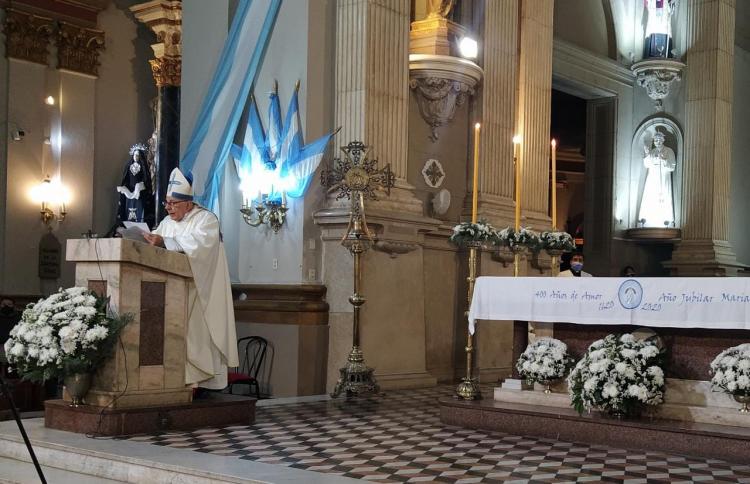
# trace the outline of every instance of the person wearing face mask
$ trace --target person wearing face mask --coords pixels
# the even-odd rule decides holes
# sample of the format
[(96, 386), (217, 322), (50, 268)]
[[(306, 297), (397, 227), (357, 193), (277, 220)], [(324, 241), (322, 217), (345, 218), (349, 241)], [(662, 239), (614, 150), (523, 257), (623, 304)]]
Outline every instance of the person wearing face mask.
[(558, 277), (592, 277), (592, 275), (588, 273), (583, 271), (584, 260), (583, 253), (577, 251), (572, 257), (570, 263), (570, 269), (562, 271), (558, 274)]

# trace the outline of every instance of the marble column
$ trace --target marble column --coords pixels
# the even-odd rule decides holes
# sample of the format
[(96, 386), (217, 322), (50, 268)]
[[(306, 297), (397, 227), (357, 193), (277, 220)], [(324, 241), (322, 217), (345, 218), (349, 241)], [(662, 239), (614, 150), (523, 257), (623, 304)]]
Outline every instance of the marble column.
[[(519, 0), (484, 0), (483, 45), (483, 62), (484, 76), (477, 108), (482, 125), (478, 182), (479, 214), (495, 226), (504, 227), (513, 224), (514, 214), (513, 191), (513, 150), (512, 139), (515, 133), (515, 118), (517, 95), (518, 69), (518, 18)], [(467, 214), (471, 211), (472, 175), (468, 176)]]
[(729, 241), (729, 221), (733, 80), (735, 16), (735, 2), (730, 0), (689, 0), (687, 4), (687, 63), (689, 67), (686, 83), (685, 153), (683, 174), (682, 241), (673, 253), (672, 260), (665, 263), (673, 275), (684, 276), (734, 275), (745, 266), (739, 264)]
[(396, 186), (389, 198), (377, 202), (378, 207), (388, 210), (401, 211), (405, 210), (417, 214), (422, 214), (422, 204), (411, 192), (412, 187), (407, 183), (409, 89), (409, 45), (410, 3), (402, 0), (350, 0), (337, 3), (336, 65), (335, 69), (336, 89), (335, 123), (342, 128), (336, 139), (342, 145), (354, 140), (362, 141), (371, 147), (372, 156), (379, 159), (382, 164), (389, 163), (396, 177)]
[[(409, 88), (409, 44), (410, 2), (402, 0), (348, 0), (337, 2), (335, 89), (335, 125), (342, 128), (336, 139), (337, 147), (356, 140), (370, 146), (369, 158), (379, 160), (379, 165), (389, 164), (395, 176), (395, 185), (389, 196), (378, 192), (378, 202), (366, 202), (367, 224), (377, 236), (377, 243), (362, 256), (361, 290), (366, 300), (361, 317), (361, 345), (367, 365), (375, 368), (375, 375), (383, 389), (428, 386), (437, 381), (426, 369), (425, 291), (423, 250), (424, 234), (437, 228), (441, 222), (423, 216), (422, 204), (407, 181)], [(314, 217), (322, 232), (323, 282), (328, 287), (327, 300), (330, 305), (327, 389), (332, 390), (352, 344), (352, 311), (348, 299), (352, 292), (352, 257), (340, 244), (349, 219), (349, 201), (344, 199), (336, 201), (333, 193), (326, 208), (315, 213)], [(333, 156), (343, 156), (337, 148)]]
[(156, 137), (157, 143), (154, 161), (156, 166), (156, 221), (157, 223), (167, 214), (161, 204), (164, 201), (169, 177), (172, 170), (179, 165), (180, 133), (180, 92), (182, 57), (181, 45), (182, 29), (182, 2), (178, 0), (156, 0), (129, 7), (138, 20), (149, 26), (157, 36), (157, 43), (151, 45), (155, 58), (149, 61), (158, 91), (156, 110)]
[(543, 0), (529, 1), (521, 1), (520, 24), (518, 89), (518, 97), (516, 131), (522, 138), (521, 154), (523, 183), (521, 197), (523, 217), (522, 225), (530, 226), (537, 230), (549, 228), (550, 218), (548, 214), (550, 155), (550, 123), (552, 75), (553, 29), (554, 0)]

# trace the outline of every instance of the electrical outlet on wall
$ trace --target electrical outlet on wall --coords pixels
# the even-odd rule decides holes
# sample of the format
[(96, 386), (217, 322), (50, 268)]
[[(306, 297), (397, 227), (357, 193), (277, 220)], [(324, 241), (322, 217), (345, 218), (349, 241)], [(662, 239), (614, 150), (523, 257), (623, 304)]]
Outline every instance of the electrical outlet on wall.
[(274, 270), (278, 270), (278, 259), (276, 258), (274, 258), (272, 262), (272, 266)]
[(316, 270), (313, 268), (312, 268), (308, 270), (308, 280), (313, 281), (316, 279)]
[(316, 242), (314, 238), (310, 238), (308, 242), (308, 249), (311, 250), (315, 250), (316, 244)]

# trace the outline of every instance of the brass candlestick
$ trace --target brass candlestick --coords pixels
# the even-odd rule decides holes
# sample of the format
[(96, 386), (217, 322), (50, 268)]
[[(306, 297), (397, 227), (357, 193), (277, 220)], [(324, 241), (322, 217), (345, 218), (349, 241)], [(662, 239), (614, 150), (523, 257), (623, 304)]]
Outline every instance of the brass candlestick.
[(352, 348), (348, 356), (346, 365), (340, 369), (340, 377), (331, 395), (334, 399), (344, 392), (347, 398), (362, 394), (379, 392), (379, 387), (373, 375), (374, 369), (366, 366), (360, 344), (359, 325), (360, 311), (366, 300), (360, 293), (361, 273), (361, 257), (370, 247), (374, 241), (366, 222), (364, 203), (365, 198), (376, 200), (375, 190), (384, 190), (388, 196), (396, 180), (388, 164), (382, 169), (377, 169), (377, 160), (370, 160), (366, 157), (370, 149), (361, 142), (354, 141), (341, 148), (345, 155), (344, 160), (338, 159), (334, 160), (334, 167), (325, 169), (322, 173), (322, 184), (327, 187), (329, 192), (338, 190), (337, 200), (345, 197), (351, 200), (351, 209), (348, 225), (341, 242), (353, 256), (354, 262), (353, 294), (348, 298), (353, 307), (353, 335)]
[[(478, 380), (472, 377), (473, 336), (469, 330), (467, 333), (467, 344), (465, 348), (466, 354), (466, 375), (457, 386), (455, 393), (456, 398), (466, 400), (477, 400), (482, 398)], [(468, 287), (468, 304), (470, 308), (477, 274), (477, 257), (481, 244), (477, 242), (471, 242), (467, 244), (469, 251), (469, 276), (467, 277)], [(465, 314), (468, 322), (469, 311), (467, 307)]]

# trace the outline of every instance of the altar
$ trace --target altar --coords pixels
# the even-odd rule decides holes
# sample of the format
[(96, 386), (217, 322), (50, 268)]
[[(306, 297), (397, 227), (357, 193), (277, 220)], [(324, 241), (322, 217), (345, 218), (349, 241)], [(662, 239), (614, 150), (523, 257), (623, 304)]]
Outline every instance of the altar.
[[(476, 282), (469, 314), (469, 330), (473, 335), (477, 324), (513, 324), (513, 364), (532, 339), (544, 336), (554, 337), (567, 344), (569, 353), (578, 361), (590, 344), (606, 335), (639, 332), (657, 334), (666, 351), (665, 371), (666, 383), (664, 403), (650, 409), (642, 419), (619, 421), (600, 416), (598, 412), (581, 415), (572, 410), (566, 382), (559, 382), (546, 394), (541, 387), (531, 388), (509, 379), (480, 401), (441, 400), (441, 419), (444, 423), (513, 433), (617, 445), (700, 455), (709, 455), (732, 460), (747, 460), (750, 441), (750, 415), (738, 412), (739, 406), (730, 395), (712, 391), (710, 380), (710, 362), (724, 349), (750, 341), (750, 280), (743, 278), (619, 278), (479, 277)], [(520, 378), (514, 369), (514, 379)]]

